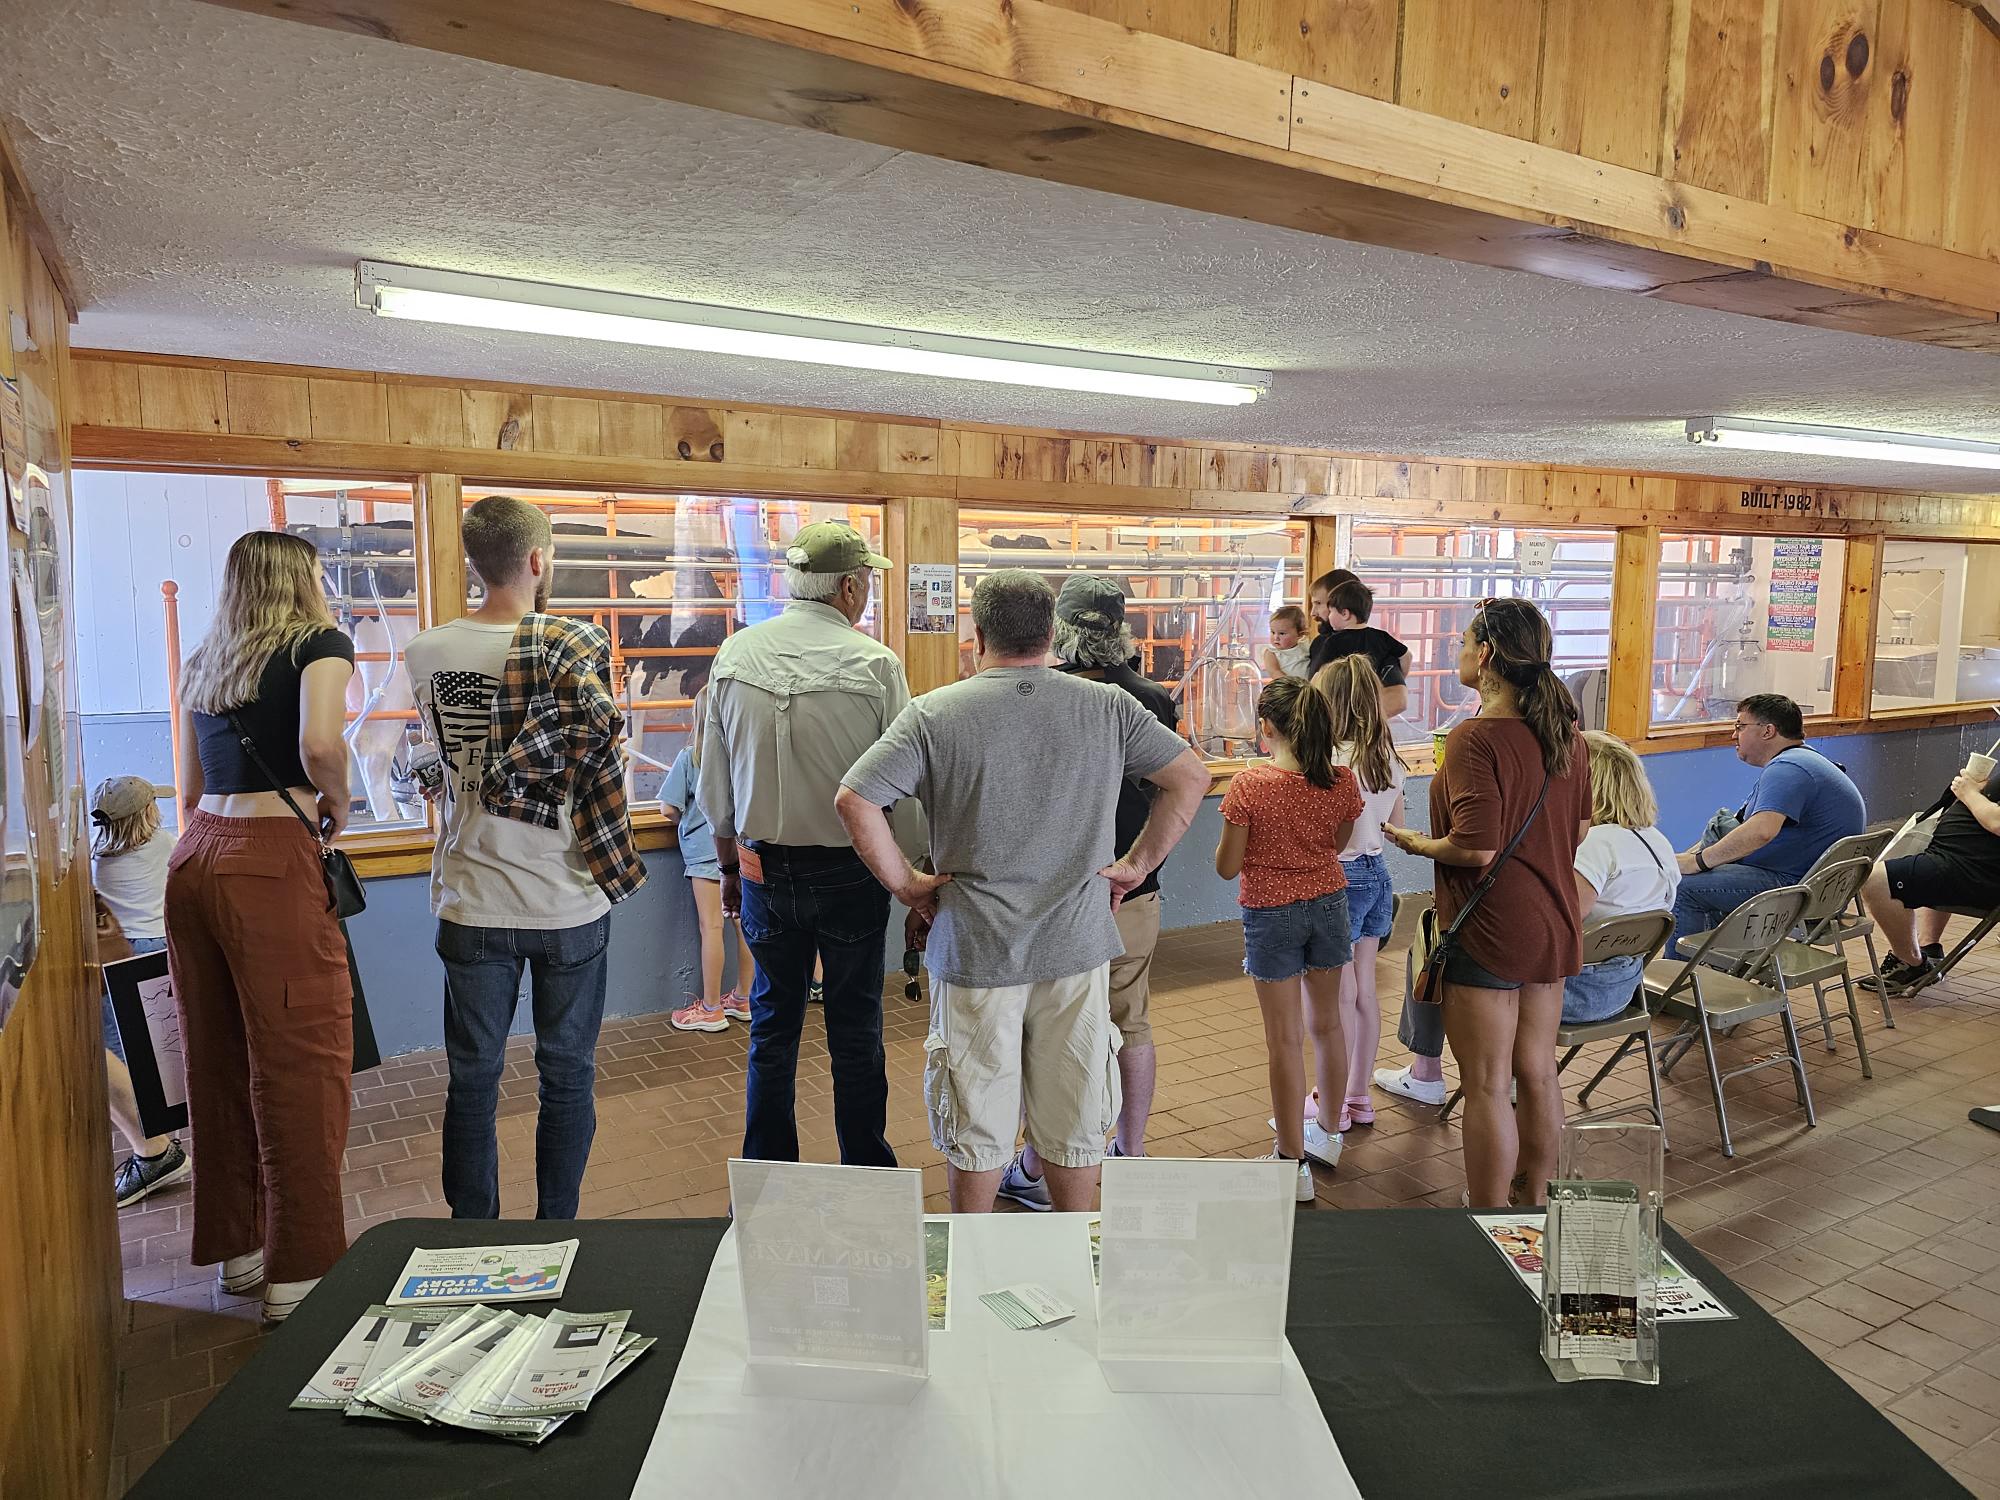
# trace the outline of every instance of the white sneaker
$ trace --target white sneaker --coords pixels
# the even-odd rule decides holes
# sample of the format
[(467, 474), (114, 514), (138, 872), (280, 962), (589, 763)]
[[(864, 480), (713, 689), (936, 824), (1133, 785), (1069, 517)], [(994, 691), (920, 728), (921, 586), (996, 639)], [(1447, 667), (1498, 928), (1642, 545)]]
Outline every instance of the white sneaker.
[(222, 1291), (231, 1295), (246, 1295), (264, 1282), (264, 1253), (261, 1248), (243, 1255), (227, 1258), (218, 1270), (218, 1285)]
[(1412, 1076), (1413, 1070), (1409, 1065), (1399, 1069), (1377, 1069), (1374, 1075), (1375, 1085), (1389, 1093), (1421, 1103), (1442, 1107), (1446, 1097), (1446, 1088), (1442, 1080), (1434, 1081), (1417, 1080)]
[(1034, 1211), (1050, 1211), (1054, 1204), (1045, 1178), (1032, 1178), (1025, 1172), (1022, 1153), (1017, 1153), (1004, 1170), (997, 1194)]
[(1342, 1154), (1344, 1141), (1340, 1133), (1328, 1133), (1315, 1118), (1304, 1121), (1304, 1155), (1331, 1169), (1337, 1168)]
[[(1315, 1187), (1308, 1162), (1302, 1159), (1298, 1161), (1298, 1177), (1295, 1190), (1295, 1201), (1302, 1203), (1314, 1201)], [(1275, 1149), (1265, 1160), (1290, 1161)]]
[(317, 1285), (319, 1277), (303, 1281), (267, 1284), (262, 1309), (263, 1322), (270, 1324), (284, 1322)]

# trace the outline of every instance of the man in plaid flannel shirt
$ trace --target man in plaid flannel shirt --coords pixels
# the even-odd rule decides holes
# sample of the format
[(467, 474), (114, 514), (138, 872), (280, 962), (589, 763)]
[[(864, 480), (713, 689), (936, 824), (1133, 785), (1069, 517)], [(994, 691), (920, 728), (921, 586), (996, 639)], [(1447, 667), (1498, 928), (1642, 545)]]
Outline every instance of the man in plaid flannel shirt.
[(446, 763), (431, 882), (437, 950), (446, 970), (444, 1021), (449, 1077), (443, 1132), (442, 1189), (455, 1217), (497, 1217), (500, 1208), (495, 1120), (506, 1047), (524, 966), (531, 979), (540, 1093), (536, 1138), (537, 1218), (574, 1218), (594, 1132), (594, 1060), (605, 997), (610, 904), (637, 889), (645, 875), (633, 848), (624, 805), (618, 714), (608, 692), (608, 641), (594, 626), (545, 616), (553, 554), (550, 522), (539, 508), (508, 496), (480, 499), (466, 511), (463, 543), (486, 596), (469, 615), (418, 634), (406, 651), (410, 677), (423, 723)]

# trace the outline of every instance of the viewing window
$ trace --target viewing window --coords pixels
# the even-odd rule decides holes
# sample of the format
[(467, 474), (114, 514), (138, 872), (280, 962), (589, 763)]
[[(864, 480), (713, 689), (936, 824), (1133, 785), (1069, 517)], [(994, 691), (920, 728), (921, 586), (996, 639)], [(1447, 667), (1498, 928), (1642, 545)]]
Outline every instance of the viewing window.
[(1554, 640), (1552, 664), (1576, 697), (1585, 728), (1603, 727), (1608, 676), (1611, 584), (1616, 541), (1614, 532), (1477, 527), (1357, 520), (1352, 527), (1351, 555), (1344, 564), (1375, 592), (1370, 624), (1400, 639), (1410, 649), (1408, 708), (1391, 726), (1398, 743), (1421, 741), (1478, 710), (1478, 693), (1457, 681), (1458, 643), (1480, 602), (1488, 598), (1532, 599), (1550, 619)]
[(986, 573), (1008, 567), (1030, 567), (1059, 590), (1068, 573), (1085, 569), (1115, 579), (1127, 597), (1127, 616), (1142, 674), (1171, 688), (1182, 709), (1182, 730), (1198, 750), (1212, 759), (1257, 754), (1255, 704), (1264, 680), (1256, 658), (1269, 641), (1269, 615), (1282, 603), (1304, 604), (1306, 525), (1293, 520), (1228, 518), (1204, 515), (1128, 516), (1106, 514), (1006, 512), (964, 508), (959, 513), (959, 605), (962, 677), (974, 671), (970, 605), (972, 590)]
[(171, 719), (175, 712), (168, 645), (170, 625), (177, 627), (182, 658), (194, 650), (210, 627), (228, 550), (239, 536), (259, 528), (285, 529), (315, 544), (335, 622), (354, 639), (357, 661), (348, 692), (346, 737), (351, 753), (352, 831), (424, 827), (425, 807), (401, 772), (415, 714), (402, 652), (419, 627), (410, 486), (355, 478), (342, 481), (85, 470), (75, 476), (78, 667), (88, 785), (106, 776), (134, 774), (172, 785)]
[(1652, 721), (1655, 727), (1731, 721), (1738, 701), (1755, 693), (1780, 693), (1795, 700), (1807, 715), (1831, 713), (1845, 546), (1841, 538), (1691, 534), (1663, 534), (1656, 617)]
[(1884, 543), (1871, 707), (1878, 710), (2000, 700), (2000, 544), (1889, 539)]
[[(614, 691), (627, 718), (628, 793), (634, 802), (655, 800), (666, 772), (690, 735), (693, 697), (706, 684), (713, 656), (729, 633), (774, 616), (786, 603), (783, 549), (795, 532), (816, 521), (838, 520), (857, 528), (878, 551), (882, 544), (882, 513), (879, 505), (615, 491), (465, 486), (465, 503), (500, 492), (538, 504), (552, 518), (556, 557), (549, 611), (592, 620), (611, 636)], [(860, 622), (862, 630), (881, 638), (879, 583), (876, 602)], [(475, 605), (479, 592), (476, 577), (469, 576)]]

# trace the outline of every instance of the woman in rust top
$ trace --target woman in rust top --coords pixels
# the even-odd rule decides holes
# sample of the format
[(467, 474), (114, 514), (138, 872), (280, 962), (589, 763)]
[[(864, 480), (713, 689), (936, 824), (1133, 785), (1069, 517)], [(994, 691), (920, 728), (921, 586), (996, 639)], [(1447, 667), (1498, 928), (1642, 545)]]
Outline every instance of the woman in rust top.
[[(1591, 820), (1589, 765), (1570, 694), (1550, 668), (1552, 640), (1548, 621), (1530, 601), (1486, 600), (1463, 634), (1458, 665), (1460, 682), (1480, 692), (1480, 713), (1452, 730), (1428, 799), (1432, 836), (1397, 827), (1383, 830), (1402, 850), (1436, 861), (1435, 896), (1440, 931), (1450, 926), (1490, 867), (1526, 823), (1526, 834), (1458, 935), (1444, 972), (1444, 1024), (1464, 1089), (1464, 1151), (1470, 1203), (1482, 1208), (1541, 1201), (1556, 1163), (1563, 1114), (1554, 1056), (1565, 978), (1580, 971), (1580, 915), (1574, 856)], [(1518, 1107), (1509, 1107), (1509, 1087), (1519, 1083)]]

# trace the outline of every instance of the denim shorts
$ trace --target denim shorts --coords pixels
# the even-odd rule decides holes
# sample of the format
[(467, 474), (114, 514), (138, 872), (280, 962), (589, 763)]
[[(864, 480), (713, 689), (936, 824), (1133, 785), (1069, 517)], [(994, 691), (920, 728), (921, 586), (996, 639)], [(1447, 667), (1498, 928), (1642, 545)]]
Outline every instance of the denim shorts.
[(1497, 990), (1519, 990), (1525, 981), (1505, 979), (1494, 974), (1473, 960), (1461, 945), (1454, 944), (1444, 961), (1444, 977), (1447, 982), (1464, 986)]
[(1384, 857), (1379, 854), (1366, 854), (1341, 861), (1347, 884), (1348, 914), (1352, 939), (1372, 938), (1379, 940), (1388, 937), (1393, 926), (1394, 896), (1392, 880)]
[(1336, 969), (1350, 963), (1352, 955), (1345, 890), (1277, 907), (1244, 909), (1245, 971), (1254, 981), (1279, 982), (1295, 978), (1308, 971)]

